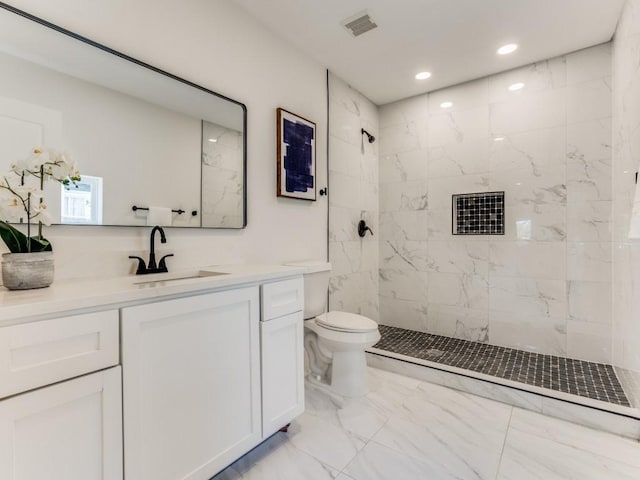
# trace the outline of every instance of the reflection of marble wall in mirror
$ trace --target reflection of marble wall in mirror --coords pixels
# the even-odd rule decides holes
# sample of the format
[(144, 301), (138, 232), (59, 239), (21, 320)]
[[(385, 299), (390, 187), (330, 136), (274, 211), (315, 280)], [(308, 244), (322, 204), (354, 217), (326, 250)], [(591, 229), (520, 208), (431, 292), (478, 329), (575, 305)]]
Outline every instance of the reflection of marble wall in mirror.
[(242, 168), (242, 133), (236, 130), (224, 127), (207, 121), (202, 121), (202, 226), (217, 226), (233, 228), (240, 228), (244, 226), (243, 207), (244, 194), (243, 189), (244, 182)]
[[(245, 224), (244, 126), (246, 121), (246, 110), (243, 105), (201, 88), (160, 73), (59, 32), (0, 9), (0, 155), (0, 174), (8, 170), (10, 164), (40, 145), (65, 150), (78, 164), (81, 174), (102, 179), (103, 207), (101, 225), (147, 225), (147, 214), (145, 210), (132, 211), (132, 206), (147, 207), (151, 205), (184, 210), (182, 215), (173, 214), (172, 226), (219, 228), (242, 228)], [(202, 121), (224, 130), (218, 146), (208, 145), (212, 161), (202, 166)], [(61, 186), (50, 184), (46, 195), (55, 223), (69, 223), (70, 215), (61, 215)], [(99, 215), (89, 215), (91, 219), (71, 223), (99, 223)], [(203, 209), (207, 211), (207, 219), (202, 218)]]

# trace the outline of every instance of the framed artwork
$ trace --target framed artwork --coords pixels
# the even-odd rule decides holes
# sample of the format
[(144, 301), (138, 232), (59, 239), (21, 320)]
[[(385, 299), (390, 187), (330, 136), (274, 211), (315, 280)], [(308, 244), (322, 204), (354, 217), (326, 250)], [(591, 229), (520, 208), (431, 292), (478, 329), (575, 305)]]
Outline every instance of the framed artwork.
[(316, 127), (315, 123), (281, 108), (277, 108), (277, 196), (316, 201)]

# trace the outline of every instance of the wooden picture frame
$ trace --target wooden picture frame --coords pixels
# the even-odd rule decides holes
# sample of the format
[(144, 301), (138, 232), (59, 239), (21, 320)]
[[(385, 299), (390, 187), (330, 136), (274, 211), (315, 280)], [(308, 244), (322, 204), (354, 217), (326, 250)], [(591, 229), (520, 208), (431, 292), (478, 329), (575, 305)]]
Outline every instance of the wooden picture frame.
[(300, 116), (281, 108), (277, 108), (277, 136), (276, 140), (277, 150), (277, 196), (313, 201), (316, 199), (316, 124)]

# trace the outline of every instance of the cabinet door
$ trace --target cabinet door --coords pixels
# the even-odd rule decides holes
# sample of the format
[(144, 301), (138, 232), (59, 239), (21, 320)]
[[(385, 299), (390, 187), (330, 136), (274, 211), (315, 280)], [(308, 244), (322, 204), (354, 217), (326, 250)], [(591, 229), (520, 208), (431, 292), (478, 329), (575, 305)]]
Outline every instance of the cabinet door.
[(286, 425), (304, 410), (303, 316), (302, 312), (297, 312), (276, 319), (261, 323), (262, 374), (263, 410), (263, 438), (267, 437)]
[(123, 479), (122, 447), (121, 371), (119, 366), (110, 369), (16, 396), (0, 401), (0, 478), (7, 480), (118, 480)]
[(208, 479), (260, 442), (259, 302), (258, 287), (253, 287), (200, 295), (122, 309), (122, 344), (125, 459), (125, 478), (135, 480)]

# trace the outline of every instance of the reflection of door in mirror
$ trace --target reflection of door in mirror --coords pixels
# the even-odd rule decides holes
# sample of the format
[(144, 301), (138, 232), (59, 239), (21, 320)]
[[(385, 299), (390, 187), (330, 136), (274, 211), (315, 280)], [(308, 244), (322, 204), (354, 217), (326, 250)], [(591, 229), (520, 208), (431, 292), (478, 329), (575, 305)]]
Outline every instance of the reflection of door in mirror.
[(243, 209), (243, 188), (244, 182), (242, 169), (243, 147), (242, 132), (202, 120), (202, 227), (217, 226), (231, 228), (240, 228), (244, 226)]

